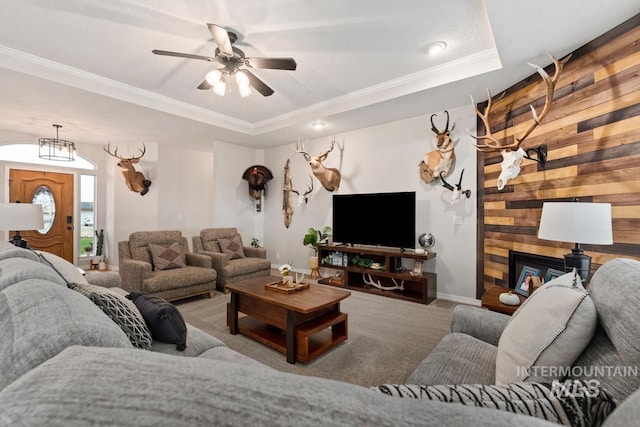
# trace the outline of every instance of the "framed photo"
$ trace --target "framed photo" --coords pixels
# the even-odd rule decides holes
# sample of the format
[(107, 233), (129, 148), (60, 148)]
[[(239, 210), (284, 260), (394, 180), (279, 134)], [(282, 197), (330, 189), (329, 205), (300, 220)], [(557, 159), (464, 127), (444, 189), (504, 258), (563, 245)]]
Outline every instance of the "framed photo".
[(544, 282), (545, 283), (546, 283), (555, 278), (565, 274), (565, 271), (555, 269), (551, 268), (548, 268), (545, 275)]
[(532, 291), (533, 284), (532, 279), (535, 276), (540, 276), (540, 270), (536, 268), (529, 266), (523, 266), (517, 282), (514, 289), (515, 292), (527, 297), (529, 296), (530, 291)]

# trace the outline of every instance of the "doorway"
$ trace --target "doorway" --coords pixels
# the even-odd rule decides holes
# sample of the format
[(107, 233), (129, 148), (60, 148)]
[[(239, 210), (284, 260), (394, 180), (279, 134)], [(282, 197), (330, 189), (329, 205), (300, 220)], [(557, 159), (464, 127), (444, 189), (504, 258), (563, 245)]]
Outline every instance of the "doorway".
[(10, 202), (33, 203), (42, 205), (44, 218), (44, 228), (40, 230), (27, 231), (20, 230), (22, 237), (28, 241), (30, 246), (36, 249), (52, 253), (61, 257), (72, 263), (74, 262), (74, 175), (70, 174), (16, 169), (10, 169), (9, 192)]

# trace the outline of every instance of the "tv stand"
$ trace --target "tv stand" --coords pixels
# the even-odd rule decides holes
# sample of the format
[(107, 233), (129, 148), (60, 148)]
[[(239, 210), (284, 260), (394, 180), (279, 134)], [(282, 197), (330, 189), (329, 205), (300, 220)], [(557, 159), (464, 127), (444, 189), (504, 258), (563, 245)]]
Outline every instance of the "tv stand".
[[(330, 278), (321, 279), (318, 283), (374, 294), (426, 304), (430, 303), (436, 299), (437, 277), (435, 273), (422, 271), (423, 262), (436, 257), (436, 252), (427, 252), (420, 254), (402, 248), (388, 248), (357, 246), (345, 246), (337, 245), (318, 245), (318, 256), (319, 266), (339, 270), (343, 273), (341, 280)], [(408, 270), (401, 267), (402, 258), (415, 260), (414, 270)], [(378, 269), (371, 268), (371, 263), (377, 263), (382, 268)], [(343, 262), (346, 255), (348, 263)]]

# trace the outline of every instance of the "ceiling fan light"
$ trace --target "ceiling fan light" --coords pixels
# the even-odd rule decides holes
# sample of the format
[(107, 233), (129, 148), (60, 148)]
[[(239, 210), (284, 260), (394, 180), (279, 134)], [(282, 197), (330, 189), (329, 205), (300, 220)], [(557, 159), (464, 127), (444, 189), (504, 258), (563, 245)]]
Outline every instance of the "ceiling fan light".
[(213, 70), (206, 74), (205, 78), (207, 82), (211, 85), (215, 87), (221, 81), (222, 77), (222, 72), (219, 70)]
[(220, 96), (224, 96), (226, 89), (226, 84), (223, 80), (213, 87), (213, 92), (218, 95)]
[(252, 92), (251, 88), (247, 85), (239, 85), (239, 92), (242, 97), (246, 97), (250, 95)]
[(244, 72), (240, 71), (236, 72), (236, 81), (239, 87), (248, 87), (249, 85), (249, 80), (247, 76)]

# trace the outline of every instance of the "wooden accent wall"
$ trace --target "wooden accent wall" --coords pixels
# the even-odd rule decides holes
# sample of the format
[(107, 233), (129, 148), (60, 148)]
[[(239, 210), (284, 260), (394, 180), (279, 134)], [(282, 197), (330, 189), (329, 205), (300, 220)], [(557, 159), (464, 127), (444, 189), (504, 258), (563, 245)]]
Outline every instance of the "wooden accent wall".
[[(478, 245), (477, 298), (481, 296), (485, 289), (496, 285), (508, 287), (508, 255), (510, 250), (562, 258), (574, 244), (537, 239), (537, 234), (543, 201), (569, 201), (576, 197), (585, 202), (607, 202), (612, 203), (613, 245), (581, 245), (592, 258), (592, 273), (605, 261), (618, 257), (640, 259), (640, 14), (572, 53), (556, 88), (554, 101), (546, 118), (521, 145), (525, 149), (547, 144), (548, 156), (546, 167), (542, 168), (535, 162), (525, 159), (519, 177), (509, 181), (503, 190), (497, 191), (497, 182), (502, 158), (499, 153), (478, 153)], [(535, 71), (530, 77), (506, 90), (504, 96), (497, 101), (495, 96), (489, 121), (494, 135), (504, 143), (512, 142), (515, 134), (521, 134), (532, 120), (529, 104), (540, 110), (544, 100), (545, 84)], [(478, 119), (478, 134), (484, 134), (484, 127)], [(555, 70), (552, 63), (545, 71), (551, 74)], [(482, 110), (487, 106), (485, 102), (477, 106)]]

